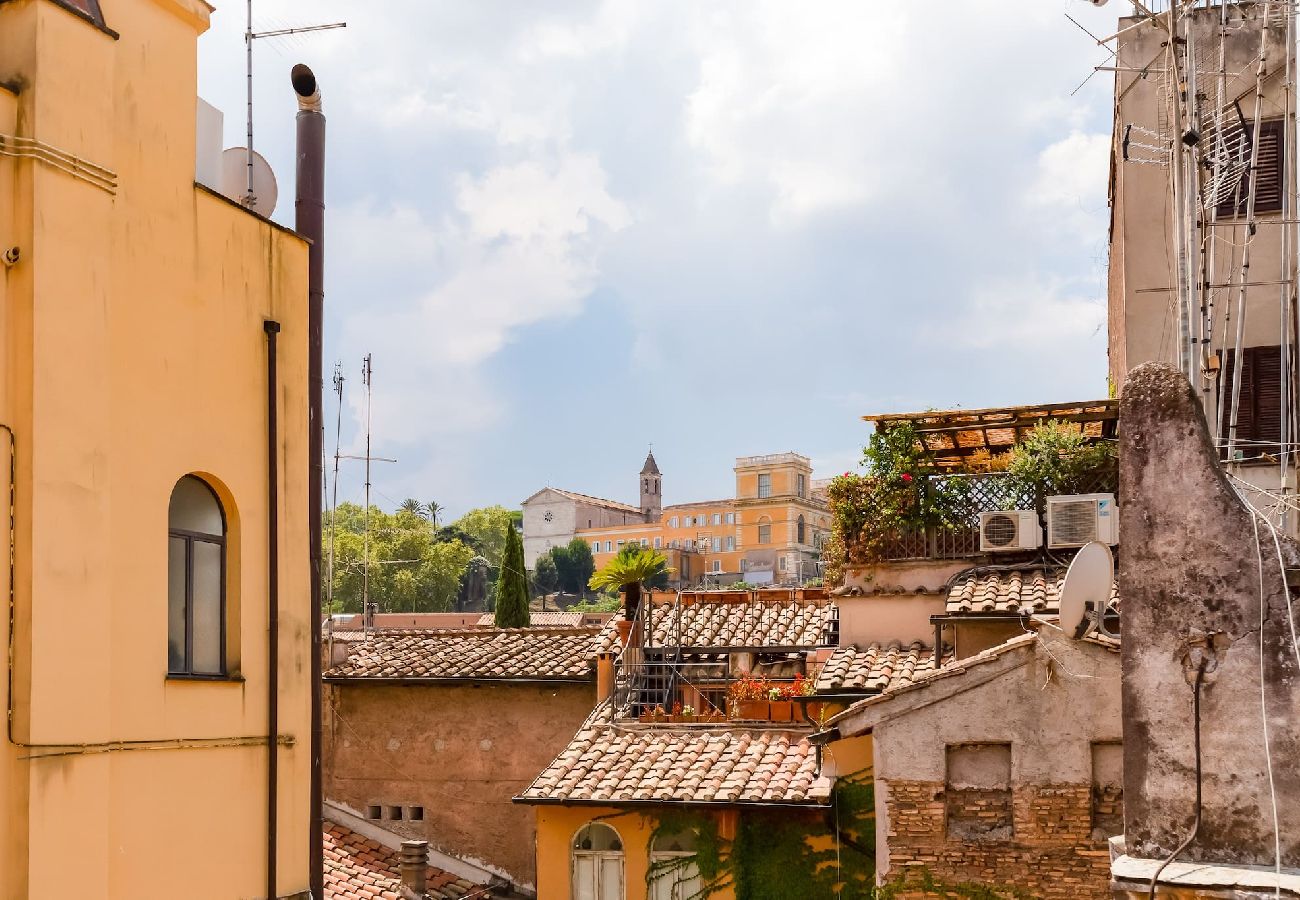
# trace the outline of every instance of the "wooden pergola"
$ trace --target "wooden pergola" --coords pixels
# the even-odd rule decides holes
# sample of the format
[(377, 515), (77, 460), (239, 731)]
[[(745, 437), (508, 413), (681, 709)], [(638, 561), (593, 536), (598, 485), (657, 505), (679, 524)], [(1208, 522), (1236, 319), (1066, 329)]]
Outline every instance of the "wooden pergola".
[(911, 423), (927, 450), (941, 468), (961, 467), (969, 457), (977, 453), (999, 454), (1008, 451), (1036, 426), (1053, 420), (1074, 425), (1088, 438), (1098, 440), (1115, 439), (1118, 419), (1118, 400), (1108, 399), (1067, 403), (967, 410), (927, 411), (922, 412), (866, 415), (863, 420), (875, 423), (877, 432), (904, 422)]

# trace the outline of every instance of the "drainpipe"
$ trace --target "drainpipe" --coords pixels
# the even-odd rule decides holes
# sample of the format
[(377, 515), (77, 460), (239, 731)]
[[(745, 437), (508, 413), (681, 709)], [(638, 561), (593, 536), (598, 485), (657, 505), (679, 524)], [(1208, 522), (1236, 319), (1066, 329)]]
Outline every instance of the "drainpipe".
[(321, 109), (321, 95), (312, 69), (299, 63), (291, 69), (291, 83), (298, 97), (299, 110), (296, 116), (296, 177), (295, 230), (309, 240), (308, 300), (309, 462), (308, 497), (311, 638), (310, 673), (311, 706), (310, 767), (309, 871), (312, 898), (323, 898), (323, 846), (321, 753), (322, 749), (321, 669), (321, 514), (323, 483), (323, 372), (322, 363), (324, 243), (324, 172), (325, 118)]
[(278, 585), (279, 563), (278, 528), (278, 468), (277, 464), (278, 420), (277, 337), (281, 327), (277, 321), (265, 320), (264, 327), (268, 342), (267, 370), (268, 556), (268, 714), (267, 857), (267, 900), (274, 900), (277, 896), (278, 786), (278, 622), (279, 608)]

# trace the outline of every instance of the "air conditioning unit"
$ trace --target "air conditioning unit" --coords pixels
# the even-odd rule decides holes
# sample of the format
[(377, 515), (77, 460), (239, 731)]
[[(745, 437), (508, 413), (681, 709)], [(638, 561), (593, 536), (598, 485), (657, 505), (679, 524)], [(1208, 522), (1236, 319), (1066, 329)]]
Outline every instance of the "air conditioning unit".
[(980, 551), (985, 552), (1002, 552), (1037, 549), (1042, 543), (1042, 532), (1036, 512), (1031, 510), (999, 510), (980, 512)]
[(1046, 497), (1048, 548), (1075, 548), (1096, 541), (1113, 546), (1118, 543), (1118, 512), (1113, 493), (1088, 494)]

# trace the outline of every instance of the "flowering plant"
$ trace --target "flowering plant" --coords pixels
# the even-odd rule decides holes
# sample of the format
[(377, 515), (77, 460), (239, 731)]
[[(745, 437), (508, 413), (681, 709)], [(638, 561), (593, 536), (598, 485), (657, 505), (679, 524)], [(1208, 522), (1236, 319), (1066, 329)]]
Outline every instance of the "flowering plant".
[(746, 675), (728, 685), (728, 698), (735, 702), (767, 699), (768, 686), (763, 678), (750, 675)]

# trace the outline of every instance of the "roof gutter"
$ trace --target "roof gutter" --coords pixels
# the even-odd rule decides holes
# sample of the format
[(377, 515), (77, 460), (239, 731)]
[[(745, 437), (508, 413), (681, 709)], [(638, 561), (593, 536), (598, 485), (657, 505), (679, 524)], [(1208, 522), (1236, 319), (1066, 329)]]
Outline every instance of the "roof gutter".
[(580, 678), (534, 678), (530, 679), (516, 678), (450, 677), (417, 678), (356, 676), (333, 676), (325, 675), (322, 680), (326, 683), (339, 684), (418, 685), (463, 684), (514, 684), (519, 685), (544, 684), (564, 684), (587, 685), (594, 683), (594, 677)]
[(829, 798), (824, 802), (721, 801), (694, 801), (651, 799), (630, 799), (614, 800), (554, 798), (528, 798), (521, 795), (512, 797), (512, 802), (525, 805), (576, 807), (660, 807), (724, 808), (737, 809), (753, 808), (776, 809), (799, 809), (814, 810), (827, 808), (831, 806)]

